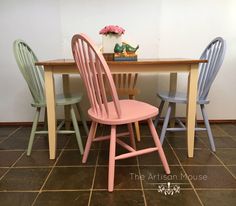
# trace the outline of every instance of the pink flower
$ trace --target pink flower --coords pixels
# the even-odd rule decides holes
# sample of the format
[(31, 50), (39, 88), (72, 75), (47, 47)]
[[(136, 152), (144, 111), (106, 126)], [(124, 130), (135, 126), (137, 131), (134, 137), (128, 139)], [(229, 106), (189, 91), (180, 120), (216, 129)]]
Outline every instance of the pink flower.
[(116, 25), (117, 26), (113, 25), (107, 25), (109, 26), (105, 26), (102, 30), (100, 30), (99, 34), (105, 35), (110, 34), (116, 34), (120, 35), (124, 34), (125, 30), (123, 28)]

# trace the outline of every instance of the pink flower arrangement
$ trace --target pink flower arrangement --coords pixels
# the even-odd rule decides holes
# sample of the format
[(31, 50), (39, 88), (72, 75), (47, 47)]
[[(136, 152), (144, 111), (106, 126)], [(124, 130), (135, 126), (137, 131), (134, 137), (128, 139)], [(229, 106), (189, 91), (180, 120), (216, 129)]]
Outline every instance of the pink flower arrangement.
[(102, 30), (100, 30), (99, 34), (105, 35), (110, 34), (116, 34), (120, 35), (124, 34), (125, 30), (121, 27), (113, 25), (107, 25), (109, 26), (105, 26)]

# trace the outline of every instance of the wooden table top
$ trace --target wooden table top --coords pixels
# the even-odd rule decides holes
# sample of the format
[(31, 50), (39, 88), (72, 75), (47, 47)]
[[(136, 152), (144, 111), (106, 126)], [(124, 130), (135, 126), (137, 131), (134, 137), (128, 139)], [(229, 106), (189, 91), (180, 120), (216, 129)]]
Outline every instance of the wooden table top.
[[(108, 65), (150, 65), (171, 64), (193, 64), (206, 63), (207, 61), (208, 60), (193, 59), (175, 58), (156, 58), (154, 59), (138, 59), (138, 61), (107, 61)], [(40, 61), (35, 63), (35, 65), (42, 66), (71, 66), (75, 65), (75, 63), (74, 59), (55, 59), (57, 60)]]

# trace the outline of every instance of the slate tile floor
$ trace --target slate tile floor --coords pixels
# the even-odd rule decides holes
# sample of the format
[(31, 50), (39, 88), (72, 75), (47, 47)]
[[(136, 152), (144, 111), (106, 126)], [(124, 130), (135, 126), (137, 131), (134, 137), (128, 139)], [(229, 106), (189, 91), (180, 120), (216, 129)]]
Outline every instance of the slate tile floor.
[[(94, 144), (90, 153), (87, 164), (81, 164), (81, 156), (77, 147), (74, 136), (59, 136), (57, 147), (57, 160), (48, 160), (48, 145), (46, 136), (38, 136), (35, 141), (31, 157), (26, 157), (26, 150), (30, 129), (29, 127), (0, 127), (0, 206), (15, 205), (41, 205), (45, 206), (64, 205), (89, 205), (94, 206), (115, 205), (136, 206), (149, 205), (207, 205), (211, 206), (224, 205), (236, 205), (236, 124), (214, 124), (212, 127), (216, 142), (217, 152), (213, 154), (209, 149), (208, 140), (205, 132), (200, 132), (196, 134), (195, 153), (195, 157), (192, 159), (187, 158), (186, 142), (185, 133), (168, 133), (168, 137), (163, 146), (172, 172), (169, 176), (165, 175), (158, 155), (153, 153), (135, 158), (117, 161), (115, 180), (115, 189), (113, 193), (107, 192), (107, 178), (108, 148), (109, 144), (104, 142)], [(141, 125), (142, 137), (141, 142), (137, 143), (137, 148), (142, 148), (153, 145), (153, 143), (146, 125)], [(179, 186), (181, 191), (165, 195), (158, 190), (159, 185), (168, 188), (168, 181), (170, 187)], [(104, 134), (109, 132), (109, 128), (101, 127), (99, 133)], [(82, 127), (81, 128), (84, 144), (86, 140)], [(118, 146), (117, 152), (121, 154), (123, 150)], [(125, 130), (124, 126), (121, 130)]]

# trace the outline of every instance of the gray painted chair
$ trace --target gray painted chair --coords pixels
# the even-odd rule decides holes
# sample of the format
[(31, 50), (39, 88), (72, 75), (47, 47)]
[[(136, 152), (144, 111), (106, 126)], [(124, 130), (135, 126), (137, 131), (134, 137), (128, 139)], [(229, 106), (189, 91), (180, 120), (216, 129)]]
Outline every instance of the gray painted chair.
[[(49, 131), (36, 131), (39, 119), (41, 108), (46, 107), (44, 88), (44, 79), (43, 68), (39, 66), (35, 66), (35, 64), (38, 60), (31, 48), (22, 40), (15, 40), (13, 46), (14, 53), (16, 61), (21, 72), (23, 76), (26, 81), (30, 91), (33, 98), (33, 102), (31, 106), (36, 108), (36, 110), (33, 122), (32, 128), (28, 145), (27, 153), (28, 157), (31, 153), (33, 142), (36, 134), (47, 134)], [(75, 130), (60, 130), (64, 124), (64, 121), (58, 125), (57, 129), (58, 133), (63, 134), (70, 134), (75, 133), (80, 151), (82, 155), (84, 150), (76, 117), (74, 106), (76, 106), (80, 114), (81, 119), (83, 123), (84, 129), (88, 135), (88, 128), (83, 114), (79, 104), (82, 99), (82, 94), (71, 95), (67, 95), (61, 94), (56, 96), (56, 106), (65, 106), (70, 105), (70, 112), (74, 129)]]
[[(216, 151), (212, 133), (207, 115), (205, 108), (205, 104), (209, 104), (209, 100), (207, 98), (210, 88), (223, 62), (225, 54), (226, 46), (225, 40), (223, 40), (220, 36), (211, 41), (202, 54), (200, 59), (207, 59), (209, 62), (200, 64), (200, 72), (198, 82), (198, 92), (197, 103), (200, 107), (206, 128), (195, 128), (195, 132), (196, 131), (206, 130), (208, 135), (212, 151)], [(167, 128), (169, 121), (172, 107), (171, 104), (177, 104), (175, 103), (186, 104), (187, 102), (187, 94), (185, 93), (176, 92), (174, 95), (170, 95), (169, 92), (161, 92), (156, 95), (161, 99), (161, 102), (159, 108), (160, 111), (154, 123), (155, 127), (157, 127), (163, 107), (166, 101), (168, 103), (168, 107), (166, 115), (164, 121), (163, 125), (160, 139), (162, 144), (165, 137), (166, 131), (185, 131), (186, 127), (180, 119), (176, 118), (177, 123), (180, 125), (180, 128)]]

